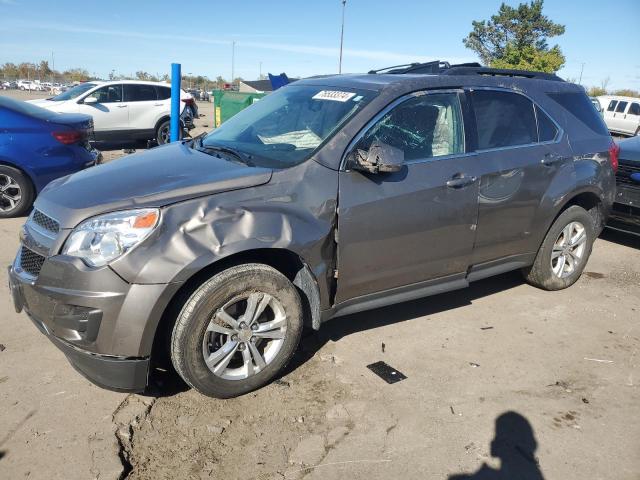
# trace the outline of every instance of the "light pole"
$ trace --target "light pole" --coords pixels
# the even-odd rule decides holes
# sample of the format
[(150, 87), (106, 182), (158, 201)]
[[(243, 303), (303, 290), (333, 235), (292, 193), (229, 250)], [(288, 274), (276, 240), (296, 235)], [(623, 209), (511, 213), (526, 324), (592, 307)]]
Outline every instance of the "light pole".
[(187, 75), (189, 76), (189, 89), (192, 89), (192, 73), (188, 73)]
[(236, 42), (234, 40), (232, 43), (232, 53), (231, 72), (231, 83), (233, 89), (235, 70), (235, 46)]
[(581, 65), (581, 69), (579, 82), (578, 82), (581, 86), (581, 84), (583, 73), (585, 62), (582, 62)]
[(340, 43), (339, 64), (339, 74), (341, 73), (342, 67), (343, 48), (344, 26), (345, 12), (346, 0), (342, 0), (342, 15), (341, 32)]

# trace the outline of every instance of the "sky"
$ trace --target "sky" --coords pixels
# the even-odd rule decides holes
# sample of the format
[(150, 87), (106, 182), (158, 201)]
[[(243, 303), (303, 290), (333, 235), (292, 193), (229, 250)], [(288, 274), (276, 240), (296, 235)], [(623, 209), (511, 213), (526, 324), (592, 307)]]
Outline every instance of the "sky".
[[(248, 0), (240, 1), (186, 0), (170, 2), (163, 0), (0, 0), (0, 63), (48, 60), (58, 70), (79, 67), (105, 79), (112, 72), (130, 75), (140, 70), (155, 74), (169, 73), (171, 62), (181, 63), (183, 74), (232, 77), (232, 45), (235, 41), (234, 74), (249, 80), (257, 79), (260, 74), (286, 72), (291, 78), (337, 73), (342, 6), (340, 0)], [(487, 19), (498, 10), (501, 0), (466, 0), (444, 1), (422, 0), (346, 0), (343, 72), (360, 72), (413, 61), (446, 60), (452, 63), (477, 60), (475, 53), (465, 48), (461, 41), (470, 32), (472, 20)], [(558, 43), (567, 59), (560, 76), (578, 81), (583, 68), (582, 85), (599, 85), (608, 77), (610, 89), (630, 88), (640, 90), (640, 0), (546, 0), (544, 11), (551, 19), (566, 26), (566, 34), (549, 40), (551, 45)], [(517, 5), (519, 1), (506, 0), (508, 4)]]

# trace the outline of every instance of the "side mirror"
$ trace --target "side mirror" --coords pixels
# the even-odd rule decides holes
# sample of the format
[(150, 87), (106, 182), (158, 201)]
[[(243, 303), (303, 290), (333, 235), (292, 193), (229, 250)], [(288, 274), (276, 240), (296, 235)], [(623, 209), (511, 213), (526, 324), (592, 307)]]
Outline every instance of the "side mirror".
[(84, 104), (90, 105), (99, 103), (97, 98), (92, 96), (87, 96), (83, 101)]
[(397, 172), (401, 170), (404, 164), (404, 151), (390, 145), (379, 142), (373, 142), (367, 153), (362, 150), (356, 149), (353, 154), (354, 159), (353, 164), (354, 169), (371, 173), (388, 173)]

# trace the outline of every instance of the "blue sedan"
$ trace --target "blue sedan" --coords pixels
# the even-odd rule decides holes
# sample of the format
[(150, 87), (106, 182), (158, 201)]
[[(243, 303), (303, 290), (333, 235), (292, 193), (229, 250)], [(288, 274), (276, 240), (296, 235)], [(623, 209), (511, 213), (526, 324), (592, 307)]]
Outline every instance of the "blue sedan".
[(0, 218), (20, 216), (30, 209), (36, 196), (50, 181), (100, 163), (102, 155), (90, 145), (89, 141), (93, 134), (93, 120), (91, 116), (83, 114), (60, 114), (23, 102), (0, 96)]

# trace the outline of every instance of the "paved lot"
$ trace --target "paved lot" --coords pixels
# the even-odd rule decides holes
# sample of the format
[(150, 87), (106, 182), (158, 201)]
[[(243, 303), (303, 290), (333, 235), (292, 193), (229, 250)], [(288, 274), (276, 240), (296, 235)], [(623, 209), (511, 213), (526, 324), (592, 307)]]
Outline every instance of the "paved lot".
[[(640, 239), (607, 232), (596, 243), (585, 274), (575, 286), (560, 292), (544, 292), (524, 284), (516, 272), (479, 282), (463, 290), (337, 319), (326, 324), (319, 334), (307, 336), (290, 369), (278, 382), (242, 398), (224, 401), (205, 398), (184, 388), (162, 388), (155, 397), (106, 392), (85, 381), (67, 363), (63, 355), (23, 315), (14, 313), (6, 287), (0, 290), (0, 458), (0, 478), (61, 479), (257, 478), (262, 479), (446, 479), (454, 475), (477, 472), (485, 463), (484, 476), (464, 478), (639, 480), (640, 466)], [(0, 221), (0, 264), (9, 265), (18, 246), (17, 234), (24, 219)], [(365, 367), (382, 359), (406, 375), (408, 379), (388, 386)], [(501, 470), (503, 477), (493, 476), (491, 469)]]

